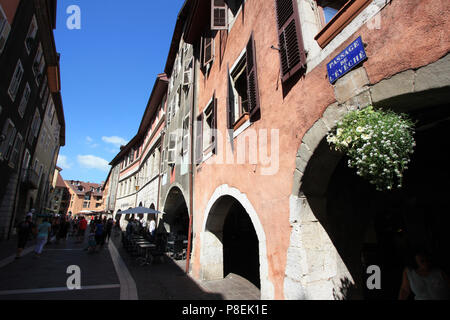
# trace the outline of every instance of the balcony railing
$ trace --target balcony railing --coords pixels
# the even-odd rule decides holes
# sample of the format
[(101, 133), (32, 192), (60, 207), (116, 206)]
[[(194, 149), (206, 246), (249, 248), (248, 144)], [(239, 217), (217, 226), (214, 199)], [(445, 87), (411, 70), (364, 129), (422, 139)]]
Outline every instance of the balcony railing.
[(24, 173), (23, 180), (23, 184), (27, 187), (31, 189), (38, 189), (39, 181), (39, 177), (37, 173), (32, 169), (26, 169)]

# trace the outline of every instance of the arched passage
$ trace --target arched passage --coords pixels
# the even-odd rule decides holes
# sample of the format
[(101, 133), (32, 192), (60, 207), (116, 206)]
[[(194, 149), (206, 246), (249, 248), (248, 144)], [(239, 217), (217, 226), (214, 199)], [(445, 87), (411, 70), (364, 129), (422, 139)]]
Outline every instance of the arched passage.
[(274, 299), (274, 288), (268, 277), (267, 253), (265, 232), (253, 207), (245, 195), (238, 190), (227, 185), (222, 185), (215, 190), (206, 207), (202, 231), (200, 235), (201, 239), (200, 257), (201, 271), (200, 277), (204, 280), (215, 280), (222, 279), (230, 272), (239, 274), (255, 284), (261, 291), (261, 299)]
[[(184, 259), (186, 250), (189, 231), (189, 214), (187, 205), (182, 191), (179, 187), (175, 187), (171, 188), (167, 195), (164, 205), (164, 214), (157, 227), (158, 233), (165, 232), (167, 235), (168, 250), (173, 252), (176, 259)], [(172, 242), (174, 246), (170, 246)]]
[[(329, 106), (321, 118), (305, 133), (297, 155), (297, 163), (290, 203), (291, 241), (288, 251), (284, 287), (285, 299), (393, 299), (397, 298), (402, 269), (405, 267), (412, 248), (425, 249), (434, 253), (435, 260), (448, 269), (450, 262), (444, 252), (448, 252), (450, 239), (442, 227), (450, 222), (448, 216), (440, 212), (448, 212), (450, 206), (444, 201), (450, 190), (446, 182), (450, 176), (444, 153), (449, 147), (448, 130), (450, 115), (448, 104), (448, 86), (447, 89), (431, 90), (390, 97), (377, 105), (390, 105), (394, 110), (409, 113), (412, 118), (417, 121), (416, 148), (410, 167), (405, 173), (404, 187), (399, 191), (386, 193), (376, 192), (374, 187), (356, 175), (353, 169), (347, 168), (345, 156), (330, 150), (325, 138), (327, 133), (352, 107), (336, 104)], [(370, 291), (366, 289), (367, 266), (377, 264), (382, 270), (382, 290)], [(373, 87), (383, 87), (383, 81)]]

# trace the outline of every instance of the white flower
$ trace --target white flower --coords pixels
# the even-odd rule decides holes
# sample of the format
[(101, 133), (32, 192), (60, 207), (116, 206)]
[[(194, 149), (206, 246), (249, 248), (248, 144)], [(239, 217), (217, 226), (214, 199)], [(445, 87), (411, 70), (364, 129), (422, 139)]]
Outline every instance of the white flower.
[(360, 133), (364, 132), (364, 128), (363, 128), (359, 126), (359, 127), (356, 128), (356, 130), (359, 134)]
[(361, 137), (361, 138), (365, 140), (369, 140), (370, 139), (370, 135), (366, 134), (362, 134)]
[(342, 134), (343, 130), (342, 128), (338, 128), (336, 134), (338, 138), (341, 134)]

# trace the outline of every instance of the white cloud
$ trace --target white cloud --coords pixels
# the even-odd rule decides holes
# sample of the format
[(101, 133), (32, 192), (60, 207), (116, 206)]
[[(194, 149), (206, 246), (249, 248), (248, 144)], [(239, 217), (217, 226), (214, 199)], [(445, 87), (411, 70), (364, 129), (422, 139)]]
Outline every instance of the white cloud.
[(115, 145), (116, 147), (120, 147), (122, 145), (126, 145), (127, 143), (127, 141), (123, 138), (117, 136), (113, 136), (109, 137), (103, 136), (102, 139), (104, 142)]
[(81, 167), (92, 169), (97, 169), (103, 171), (109, 171), (110, 167), (108, 161), (102, 158), (96, 156), (90, 155), (79, 155), (78, 154), (77, 159)]
[(67, 156), (62, 155), (58, 155), (57, 166), (58, 166), (63, 169), (71, 169), (72, 165), (72, 163), (68, 160)]

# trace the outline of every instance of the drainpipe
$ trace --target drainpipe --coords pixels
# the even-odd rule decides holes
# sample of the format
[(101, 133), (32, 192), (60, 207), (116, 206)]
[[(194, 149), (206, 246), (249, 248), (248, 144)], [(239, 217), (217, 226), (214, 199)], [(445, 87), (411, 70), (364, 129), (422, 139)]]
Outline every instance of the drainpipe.
[(194, 118), (196, 87), (197, 66), (197, 62), (195, 62), (193, 68), (193, 84), (192, 91), (193, 89), (192, 98), (191, 108), (190, 131), (190, 138), (191, 142), (190, 151), (189, 178), (189, 221), (188, 242), (186, 262), (186, 272), (188, 275), (189, 271), (190, 256), (192, 244), (192, 238), (191, 233), (192, 235), (193, 213), (193, 186), (194, 164), (193, 166), (194, 160), (194, 129), (193, 131), (194, 123)]

